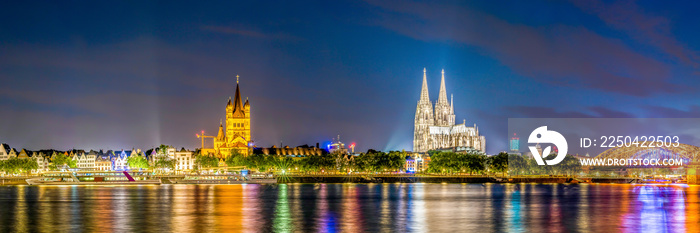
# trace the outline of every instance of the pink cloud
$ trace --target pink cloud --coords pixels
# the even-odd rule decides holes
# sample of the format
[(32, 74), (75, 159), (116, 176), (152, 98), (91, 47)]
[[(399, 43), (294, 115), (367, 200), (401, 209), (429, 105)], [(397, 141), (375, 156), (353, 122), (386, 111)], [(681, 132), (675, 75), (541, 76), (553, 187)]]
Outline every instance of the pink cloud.
[(696, 53), (674, 38), (670, 33), (671, 24), (669, 20), (663, 17), (646, 14), (634, 1), (615, 1), (609, 4), (594, 0), (588, 0), (584, 1), (576, 0), (572, 3), (586, 12), (594, 14), (609, 26), (627, 33), (638, 41), (658, 48), (662, 52), (686, 64), (691, 65), (697, 69), (700, 65), (700, 59)]
[(670, 77), (669, 66), (664, 63), (634, 51), (620, 40), (602, 36), (585, 28), (562, 25), (553, 25), (545, 27), (535, 27), (522, 24), (512, 23), (489, 14), (457, 6), (419, 3), (414, 2), (397, 4), (382, 1), (371, 3), (384, 9), (377, 24), (401, 34), (423, 41), (452, 41), (481, 48), (482, 52), (497, 59), (518, 73), (539, 81), (558, 85), (588, 88), (610, 92), (636, 96), (646, 96), (657, 93), (687, 92), (689, 88), (666, 82)]

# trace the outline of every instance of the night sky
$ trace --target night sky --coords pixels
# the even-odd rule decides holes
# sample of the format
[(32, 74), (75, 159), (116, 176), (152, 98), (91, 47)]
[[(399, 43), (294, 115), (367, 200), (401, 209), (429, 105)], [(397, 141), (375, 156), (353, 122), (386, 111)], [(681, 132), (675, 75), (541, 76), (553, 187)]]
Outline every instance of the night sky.
[(215, 135), (229, 95), (233, 97), (238, 74), (243, 98), (250, 99), (252, 111), (252, 136), (257, 146), (324, 144), (339, 134), (345, 143), (356, 142), (358, 151), (412, 149), (413, 123), (424, 67), (427, 71), (431, 101), (437, 100), (441, 69), (445, 70), (448, 95), (454, 94), (456, 121), (477, 125), (487, 141), (487, 153), (496, 153), (507, 149), (508, 117), (700, 117), (700, 58), (698, 2), (664, 1), (613, 2), (573, 1), (444, 2), (440, 3), (372, 1), (287, 1), (281, 2), (249, 1), (165, 1), (65, 2), (7, 1), (0, 4), (0, 141), (19, 149), (145, 149), (165, 144), (193, 149), (201, 145), (195, 134), (202, 130)]

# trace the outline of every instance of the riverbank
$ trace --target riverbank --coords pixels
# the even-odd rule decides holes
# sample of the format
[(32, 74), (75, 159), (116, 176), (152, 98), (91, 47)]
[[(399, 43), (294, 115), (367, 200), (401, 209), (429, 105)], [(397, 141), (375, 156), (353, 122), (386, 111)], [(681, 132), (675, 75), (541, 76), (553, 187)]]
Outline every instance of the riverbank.
[(39, 177), (38, 176), (34, 176), (32, 177), (1, 177), (0, 180), (0, 185), (27, 185), (26, 179), (35, 178)]
[(370, 177), (364, 176), (307, 176), (303, 177), (278, 177), (278, 183), (637, 183), (641, 179), (631, 178), (581, 178), (559, 177), (514, 177), (510, 178), (469, 176), (374, 176)]
[[(497, 177), (475, 176), (383, 176), (378, 176), (281, 176), (277, 177), (277, 183), (543, 183), (558, 183), (562, 184), (567, 183), (615, 183), (619, 184), (630, 183), (640, 183), (642, 179), (636, 178), (582, 178), (560, 177)], [(0, 179), (0, 185), (27, 185), (25, 180), (33, 177), (4, 177)], [(176, 179), (181, 177), (161, 177), (163, 184), (171, 184), (170, 180), (174, 178)]]

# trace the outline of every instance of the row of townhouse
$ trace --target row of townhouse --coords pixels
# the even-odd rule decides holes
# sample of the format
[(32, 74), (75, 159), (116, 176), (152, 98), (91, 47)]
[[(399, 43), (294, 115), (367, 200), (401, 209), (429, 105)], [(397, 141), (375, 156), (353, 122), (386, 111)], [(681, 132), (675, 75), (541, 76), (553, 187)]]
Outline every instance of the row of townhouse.
[(36, 172), (47, 171), (52, 160), (52, 158), (60, 153), (65, 153), (60, 151), (52, 150), (46, 150), (32, 151), (25, 149), (18, 151), (14, 148), (11, 148), (8, 144), (2, 143), (0, 146), (0, 160), (7, 160), (12, 158), (31, 159), (35, 160), (39, 168), (31, 172)]
[(175, 171), (189, 171), (193, 169), (195, 159), (192, 151), (189, 151), (183, 148), (179, 151), (172, 147), (168, 147), (167, 149), (163, 150), (156, 148), (147, 152), (148, 156), (148, 160), (150, 164), (155, 164), (158, 159), (167, 159), (175, 161)]
[(128, 158), (132, 156), (143, 156), (150, 164), (154, 164), (160, 159), (170, 159), (176, 161), (175, 171), (187, 171), (192, 170), (195, 161), (193, 152), (182, 148), (179, 152), (174, 148), (169, 148), (165, 151), (161, 151), (157, 148), (142, 152), (140, 149), (115, 151), (109, 150), (105, 152), (91, 150), (87, 152), (83, 150), (71, 150), (67, 151), (49, 150), (30, 151), (25, 149), (18, 151), (4, 143), (0, 145), (0, 160), (7, 160), (13, 158), (28, 158), (36, 160), (39, 168), (34, 172), (39, 172), (48, 171), (50, 163), (57, 155), (62, 154), (71, 158), (75, 161), (77, 168), (86, 170), (115, 171), (125, 170), (129, 169), (128, 162)]

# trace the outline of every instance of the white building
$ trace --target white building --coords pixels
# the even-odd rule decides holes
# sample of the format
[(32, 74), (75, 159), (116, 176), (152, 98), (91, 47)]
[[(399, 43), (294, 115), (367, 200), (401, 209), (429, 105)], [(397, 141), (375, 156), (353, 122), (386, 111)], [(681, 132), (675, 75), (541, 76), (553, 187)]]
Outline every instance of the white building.
[(95, 170), (102, 171), (111, 171), (112, 169), (112, 162), (109, 155), (103, 155), (98, 155), (95, 160)]
[(445, 84), (444, 73), (443, 69), (439, 96), (434, 109), (432, 103), (429, 98), (426, 70), (424, 69), (423, 83), (420, 98), (417, 105), (414, 126), (414, 133), (413, 152), (425, 152), (436, 149), (458, 147), (470, 147), (480, 151), (485, 152), (485, 140), (484, 136), (479, 135), (479, 131), (475, 124), (471, 127), (466, 125), (466, 121), (462, 124), (455, 124), (454, 103), (453, 99), (448, 103)]
[(345, 144), (340, 141), (340, 135), (338, 135), (337, 139), (335, 138), (333, 139), (331, 144), (330, 144), (328, 149), (329, 153), (338, 154), (348, 154), (348, 150), (345, 146)]
[(41, 172), (48, 171), (49, 169), (49, 159), (43, 153), (39, 152), (40, 153), (34, 152), (33, 151), (31, 158), (35, 160), (36, 161), (38, 165), (38, 169), (32, 172)]
[(173, 151), (173, 158), (175, 159), (176, 163), (175, 170), (178, 171), (189, 171), (193, 169), (194, 159), (195, 161), (192, 151), (185, 150), (183, 147), (180, 151), (175, 152), (174, 148)]
[(76, 154), (73, 158), (76, 162), (76, 164), (77, 168), (84, 169), (94, 169), (95, 167), (95, 161), (97, 156), (97, 152), (91, 150), (89, 153), (80, 153)]
[(1, 144), (0, 145), (0, 160), (6, 160), (10, 158), (9, 155), (10, 151), (12, 150), (9, 145), (3, 143)]
[(132, 151), (127, 151), (123, 150), (121, 151), (115, 151), (114, 157), (112, 159), (111, 158), (113, 167), (112, 170), (117, 170), (122, 171), (128, 169), (127, 159), (130, 155)]
[(426, 153), (411, 153), (407, 156), (406, 160), (405, 167), (406, 172), (412, 172), (410, 173), (419, 172), (424, 172), (426, 171), (431, 160), (430, 161), (430, 156)]
[(192, 152), (187, 150), (183, 148), (178, 152), (174, 147), (168, 147), (164, 152), (160, 151), (154, 156), (152, 156), (152, 164), (154, 164), (160, 159), (167, 159), (175, 161), (175, 171), (187, 171), (192, 170), (194, 162), (194, 157)]

